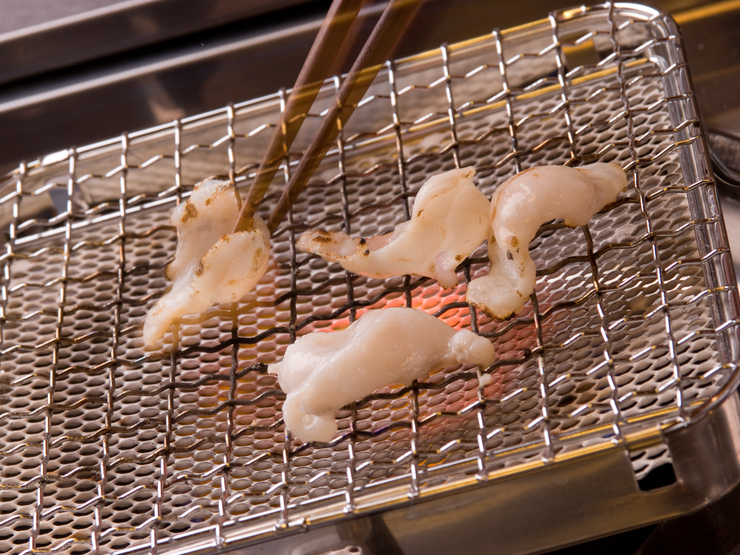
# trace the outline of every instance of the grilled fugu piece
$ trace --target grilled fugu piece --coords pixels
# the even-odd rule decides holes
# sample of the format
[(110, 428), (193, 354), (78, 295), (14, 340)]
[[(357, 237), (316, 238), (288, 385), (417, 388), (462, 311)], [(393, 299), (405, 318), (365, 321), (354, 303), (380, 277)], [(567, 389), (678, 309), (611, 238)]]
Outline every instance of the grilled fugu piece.
[(283, 361), (269, 366), (268, 371), (278, 376), (281, 389), (288, 395), (283, 405), (283, 417), (287, 428), (302, 441), (330, 441), (336, 433), (335, 412), (341, 407), (366, 396), (375, 390), (389, 385), (400, 384), (410, 385), (415, 379), (424, 379), (433, 371), (449, 366), (470, 363), (487, 368), (495, 359), (494, 347), (490, 341), (468, 330), (458, 331), (431, 315), (417, 309), (396, 307), (367, 312), (345, 330), (333, 332), (317, 332), (301, 337), (287, 348)]
[(269, 250), (269, 231), (261, 219), (256, 215), (249, 230), (231, 233), (239, 212), (234, 191), (228, 182), (210, 180), (196, 185), (189, 199), (175, 207), (171, 215), (171, 223), (178, 229), (178, 244), (174, 259), (166, 268), (166, 276), (174, 282), (171, 290), (158, 300), (148, 313), (145, 320), (143, 334), (145, 345), (150, 348), (160, 339), (175, 320), (185, 315), (201, 313), (214, 304), (238, 301), (255, 286), (267, 269)]
[(297, 244), (302, 251), (317, 254), (328, 261), (337, 262), (350, 272), (371, 277), (385, 278), (407, 274), (426, 276), (436, 279), (443, 288), (455, 287), (459, 281), (454, 269), (488, 237), (490, 204), (486, 196), (477, 189), (473, 182), (474, 168), (463, 168), (433, 176), (421, 187), (415, 199), (411, 219), (396, 226), (395, 230), (389, 234), (367, 238), (353, 238), (342, 232), (311, 230), (302, 235)]
[(491, 200), (491, 218), (492, 236), (489, 243), (490, 274), (469, 282), (466, 300), (491, 316), (502, 319), (520, 311), (534, 290), (536, 282), (536, 267), (529, 254), (529, 244), (543, 223), (560, 218), (570, 227), (585, 226), (602, 207), (615, 201), (619, 193), (627, 188), (626, 172), (615, 163), (596, 163), (576, 168), (561, 166), (545, 166), (531, 168), (512, 177), (495, 192)]

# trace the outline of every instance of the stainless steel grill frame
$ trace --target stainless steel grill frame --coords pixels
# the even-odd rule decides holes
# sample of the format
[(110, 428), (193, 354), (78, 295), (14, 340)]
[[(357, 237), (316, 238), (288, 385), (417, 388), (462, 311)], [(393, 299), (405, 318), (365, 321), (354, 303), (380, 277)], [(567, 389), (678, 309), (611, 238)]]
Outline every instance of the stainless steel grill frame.
[[(680, 514), (718, 497), (739, 480), (737, 399), (738, 301), (735, 277), (678, 33), (667, 15), (628, 3), (557, 12), (545, 20), (388, 64), (273, 242), (273, 264), (253, 296), (182, 321), (156, 352), (143, 352), (140, 331), (146, 310), (167, 287), (161, 271), (177, 240), (166, 216), (197, 182), (213, 175), (248, 184), (285, 98), (285, 92), (26, 163), (5, 177), (0, 193), (0, 218), (7, 222), (6, 252), (2, 257), (0, 344), (0, 523), (2, 552), (189, 553), (263, 545), (272, 552), (316, 552), (353, 545), (372, 552), (379, 536), (403, 553), (430, 549), (484, 552), (488, 537), (503, 551), (520, 552), (551, 547)], [(445, 292), (427, 278), (365, 279), (295, 250), (295, 238), (307, 225), (340, 228), (365, 235), (382, 232), (409, 217), (409, 204), (426, 176), (457, 166), (476, 165), (478, 186), (487, 193), (519, 170), (541, 163), (585, 163), (596, 160), (621, 162), (631, 178), (630, 191), (582, 230), (554, 222), (542, 227), (531, 249), (538, 266), (538, 290), (522, 314), (505, 322), (492, 322), (464, 303), (465, 284)], [(408, 388), (388, 388), (339, 411), (340, 433), (330, 444), (302, 444), (283, 430), (279, 408), (283, 397), (266, 368), (299, 333), (344, 327), (367, 309), (396, 305), (418, 306), (456, 326), (466, 326), (494, 340), (501, 358), (484, 373), (465, 367), (446, 370)], [(340, 78), (328, 82), (284, 166), (283, 185)], [(671, 464), (677, 480), (650, 492), (639, 488), (653, 470)], [(466, 281), (487, 269), (484, 246), (459, 268)], [(261, 210), (270, 210), (281, 184), (277, 182)], [(526, 533), (535, 517), (541, 534)]]

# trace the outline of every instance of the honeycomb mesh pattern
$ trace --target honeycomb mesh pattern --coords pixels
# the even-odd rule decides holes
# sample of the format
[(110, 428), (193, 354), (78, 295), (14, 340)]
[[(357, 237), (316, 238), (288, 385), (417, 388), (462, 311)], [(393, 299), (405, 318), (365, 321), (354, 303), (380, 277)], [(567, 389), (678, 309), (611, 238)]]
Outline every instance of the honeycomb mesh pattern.
[[(181, 319), (154, 351), (144, 351), (141, 330), (145, 313), (168, 287), (162, 271), (178, 240), (168, 214), (200, 181), (215, 175), (248, 186), (286, 98), (283, 93), (23, 164), (4, 179), (0, 209), (7, 244), (0, 279), (0, 552), (18, 554), (45, 552), (86, 553), (161, 552), (195, 538), (201, 549), (266, 538), (382, 503), (387, 506), (474, 477), (482, 482), (536, 460), (550, 461), (593, 444), (624, 443), (629, 433), (688, 419), (735, 377), (737, 301), (731, 262), (680, 44), (656, 12), (610, 5), (554, 14), (525, 28), (500, 32), (387, 65), (273, 240), (270, 268), (255, 290), (240, 302)], [(596, 161), (620, 163), (628, 173), (630, 188), (585, 227), (572, 229), (556, 221), (543, 226), (529, 248), (539, 270), (535, 294), (516, 318), (493, 322), (463, 302), (468, 280), (488, 271), (484, 244), (459, 267), (460, 286), (444, 291), (431, 279), (408, 276), (382, 280), (351, 275), (337, 265), (296, 251), (295, 240), (306, 228), (319, 226), (365, 236), (387, 232), (407, 218), (417, 190), (430, 175), (457, 167), (475, 166), (477, 186), (489, 196), (506, 178), (536, 164), (587, 164)], [(338, 411), (338, 435), (329, 444), (304, 444), (285, 431), (281, 416), (283, 393), (265, 365), (280, 360), (289, 344), (305, 333), (343, 329), (367, 310), (413, 305), (457, 328), (470, 328), (494, 342), (499, 358), (489, 369), (448, 368), (408, 387), (387, 387)], [(328, 81), (260, 211), (267, 216), (340, 81)], [(664, 462), (666, 450), (658, 448), (630, 454), (638, 477)]]

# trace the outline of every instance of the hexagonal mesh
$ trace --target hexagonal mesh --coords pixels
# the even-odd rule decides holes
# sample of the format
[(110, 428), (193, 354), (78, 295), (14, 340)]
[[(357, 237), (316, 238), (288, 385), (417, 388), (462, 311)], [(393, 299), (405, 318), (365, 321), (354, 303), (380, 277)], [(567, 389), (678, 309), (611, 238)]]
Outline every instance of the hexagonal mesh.
[[(176, 233), (168, 224), (168, 212), (203, 178), (232, 175), (240, 187), (248, 185), (280, 111), (281, 94), (23, 164), (5, 179), (0, 208), (8, 243), (3, 263), (0, 368), (0, 552), (126, 552), (139, 549), (163, 551), (189, 537), (205, 548), (280, 534), (310, 523), (313, 516), (336, 517), (381, 502), (387, 505), (469, 478), (488, 479), (503, 467), (513, 471), (532, 460), (552, 460), (592, 444), (623, 441), (628, 434), (690, 417), (735, 375), (737, 300), (730, 257), (678, 40), (654, 12), (633, 7), (603, 7), (559, 14), (524, 28), (480, 38), (387, 65), (273, 241), (270, 268), (254, 292), (241, 301), (181, 320), (156, 351), (144, 352), (140, 331), (146, 311), (168, 286), (161, 270), (176, 246)], [(387, 231), (406, 219), (416, 191), (430, 175), (456, 167), (475, 166), (477, 184), (486, 195), (519, 170), (539, 164), (578, 164), (596, 161), (617, 161), (629, 172), (630, 190), (581, 229), (570, 229), (556, 221), (543, 226), (530, 248), (538, 269), (537, 290), (521, 315), (501, 323), (476, 313), (464, 301), (467, 281), (487, 270), (484, 244), (459, 268), (460, 286), (444, 291), (433, 280), (409, 276), (383, 280), (360, 277), (294, 248), (296, 235), (316, 225), (366, 236)], [(343, 328), (367, 310), (402, 305), (419, 307), (457, 328), (468, 327), (494, 341), (499, 355), (486, 381), (471, 367), (449, 368), (409, 387), (389, 387), (338, 412), (339, 433), (330, 444), (303, 444), (285, 432), (281, 417), (282, 392), (264, 365), (280, 359), (296, 335)], [(261, 209), (266, 217), (335, 89), (329, 82)], [(632, 454), (638, 477), (661, 463), (665, 449)]]

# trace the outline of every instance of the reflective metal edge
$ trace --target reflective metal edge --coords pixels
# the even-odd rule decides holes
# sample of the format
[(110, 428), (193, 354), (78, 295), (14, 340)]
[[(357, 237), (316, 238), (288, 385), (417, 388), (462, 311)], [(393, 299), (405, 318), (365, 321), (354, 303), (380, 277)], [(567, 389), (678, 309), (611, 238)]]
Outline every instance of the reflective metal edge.
[[(469, 555), (491, 553), (521, 554), (547, 550), (674, 517), (696, 510), (721, 497), (740, 482), (740, 397), (734, 395), (710, 415), (693, 426), (661, 431), (628, 440), (628, 446), (636, 450), (664, 442), (670, 452), (676, 477), (674, 484), (646, 492), (639, 489), (629, 458), (629, 448), (619, 445), (584, 456), (562, 460), (511, 476), (495, 479), (447, 494), (443, 493), (382, 512), (374, 512), (347, 518), (328, 525), (316, 525), (271, 538), (237, 540), (222, 554), (229, 555), (265, 554), (284, 555), (314, 555), (353, 546), (360, 548), (363, 554), (388, 554), (465, 553)], [(179, 543), (171, 553), (211, 553), (214, 547), (195, 543)]]
[[(240, 99), (262, 96), (293, 84), (323, 17), (313, 15), (273, 23), (267, 27), (216, 38), (205, 46), (191, 44), (164, 54), (157, 53), (134, 60), (122, 60), (83, 71), (61, 71), (51, 76), (43, 74), (20, 84), (11, 84), (0, 90), (0, 174), (23, 161), (76, 145), (97, 142), (124, 132), (160, 125), (182, 117), (214, 109)], [(534, 15), (572, 6), (572, 0), (525, 0), (509, 5), (478, 0), (425, 0), (414, 25), (417, 30), (402, 41), (397, 57), (435, 48), (443, 42), (454, 43), (490, 32), (493, 27), (511, 28)], [(666, 10), (683, 10), (707, 4), (714, 0), (652, 0), (652, 4)], [(54, 43), (56, 30), (52, 24), (46, 31), (41, 27), (25, 31), (37, 38), (19, 36), (11, 40)], [(294, 4), (299, 0), (254, 1), (239, 3), (244, 10), (268, 4), (276, 10), (286, 2)], [(158, 9), (173, 0), (132, 0), (124, 4), (143, 4)], [(92, 41), (94, 36), (87, 32), (84, 41)], [(177, 0), (187, 6), (195, 0)], [(66, 33), (71, 27), (64, 25), (60, 32)], [(0, 41), (10, 40), (9, 35), (3, 35)], [(28, 46), (22, 55), (31, 56)], [(218, 5), (232, 0), (215, 0)], [(0, 57), (0, 64), (9, 63)]]
[[(27, 158), (74, 145), (94, 142), (117, 134), (122, 130), (142, 129), (225, 105), (234, 99), (262, 96), (265, 88), (272, 92), (284, 87), (282, 72), (297, 72), (302, 62), (301, 52), (307, 52), (321, 22), (320, 17), (290, 22), (247, 34), (237, 41), (226, 40), (196, 49), (189, 49), (176, 56), (150, 59), (147, 63), (125, 68), (117, 67), (77, 78), (70, 78), (51, 87), (40, 86), (0, 95), (0, 161), (0, 167)], [(258, 82), (260, 90), (255, 89), (250, 79), (234, 79), (234, 75), (260, 75)], [(281, 67), (281, 72), (275, 72), (274, 67)], [(65, 142), (59, 145), (61, 135)]]
[[(721, 345), (724, 351), (725, 364), (735, 365), (732, 376), (713, 396), (710, 401), (688, 411), (687, 418), (680, 422), (676, 427), (686, 427), (706, 418), (730, 396), (737, 397), (736, 392), (740, 386), (740, 373), (737, 360), (732, 360), (733, 349)], [(709, 154), (710, 150), (706, 144), (707, 133), (700, 118), (700, 140), (701, 155), (712, 180), (715, 180), (713, 168)], [(669, 15), (658, 12), (654, 19), (659, 20), (666, 36), (681, 34), (677, 21)], [(722, 216), (722, 210), (716, 185), (711, 185), (705, 193), (711, 197), (710, 203), (717, 215)], [(725, 281), (722, 285), (733, 287), (737, 285), (737, 280), (732, 263), (723, 269), (725, 276)], [(725, 225), (723, 220), (722, 229), (723, 235), (721, 239), (729, 247)], [(683, 40), (679, 43), (683, 60), (687, 59), (685, 46)], [(695, 112), (699, 114), (699, 107), (695, 93), (692, 98)], [(740, 331), (736, 327), (734, 333), (736, 338), (740, 335)], [(686, 67), (687, 75), (690, 75), (690, 68)], [(718, 328), (721, 322), (716, 322)]]
[(7, 33), (0, 34), (0, 84), (51, 70), (55, 70), (94, 59), (153, 44), (165, 40), (304, 3), (306, 0), (214, 0), (207, 2), (200, 0), (130, 0)]

